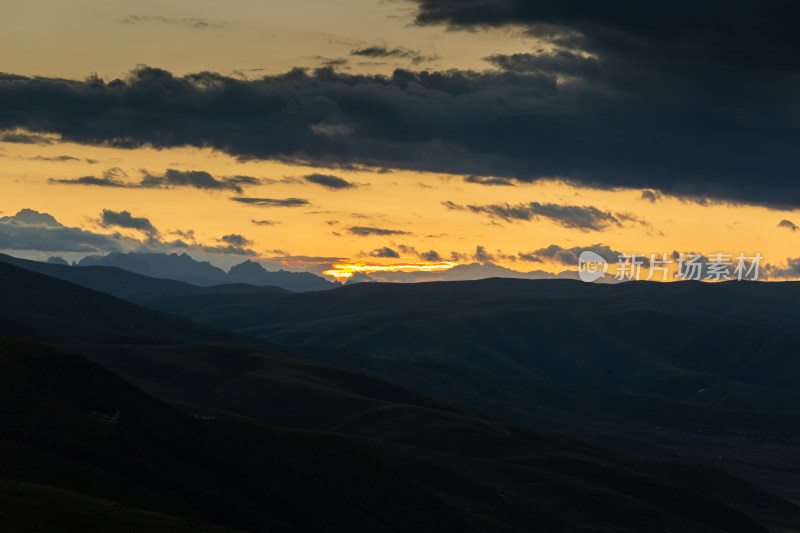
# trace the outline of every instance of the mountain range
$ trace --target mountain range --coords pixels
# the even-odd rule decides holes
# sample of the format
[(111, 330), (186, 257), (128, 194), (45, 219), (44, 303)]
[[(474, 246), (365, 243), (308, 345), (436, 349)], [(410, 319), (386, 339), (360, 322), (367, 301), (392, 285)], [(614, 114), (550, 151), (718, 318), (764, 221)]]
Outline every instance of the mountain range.
[(175, 280), (200, 286), (209, 286), (241, 283), (262, 286), (275, 286), (296, 292), (323, 290), (334, 288), (339, 285), (309, 272), (291, 272), (283, 270), (272, 272), (266, 270), (258, 263), (249, 260), (233, 266), (228, 273), (206, 261), (197, 261), (187, 254), (139, 253), (127, 253), (116, 252), (101, 256), (86, 256), (75, 264), (80, 267), (91, 266), (108, 266), (115, 267), (149, 277)]

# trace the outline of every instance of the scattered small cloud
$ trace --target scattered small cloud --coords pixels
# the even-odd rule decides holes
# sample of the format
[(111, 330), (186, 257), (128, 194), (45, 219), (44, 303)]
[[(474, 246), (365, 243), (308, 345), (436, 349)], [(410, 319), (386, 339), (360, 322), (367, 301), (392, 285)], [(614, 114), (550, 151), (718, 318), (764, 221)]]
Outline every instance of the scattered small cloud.
[(345, 58), (329, 58), (321, 56), (317, 56), (313, 58), (320, 62), (322, 66), (327, 67), (338, 67), (347, 65), (349, 62), (349, 60)]
[(154, 237), (158, 235), (158, 231), (147, 217), (134, 217), (129, 211), (125, 210), (117, 212), (112, 210), (104, 209), (101, 214), (100, 225), (104, 227), (116, 227), (139, 230), (145, 233), (149, 236)]
[(90, 186), (111, 187), (126, 188), (127, 184), (114, 178), (87, 176), (71, 179), (55, 179), (51, 178), (47, 181), (52, 184), (83, 185)]
[(379, 236), (402, 235), (409, 235), (409, 232), (399, 230), (360, 226), (353, 226), (346, 229), (351, 234), (359, 236)]
[(235, 197), (232, 200), (243, 204), (261, 207), (301, 207), (310, 205), (308, 200), (299, 198), (291, 198), (281, 199), (265, 198)]
[(419, 64), (425, 62), (432, 62), (440, 58), (436, 55), (423, 55), (420, 51), (401, 47), (390, 48), (385, 44), (380, 44), (363, 47), (351, 50), (349, 55), (356, 56), (374, 58), (393, 58), (406, 59), (410, 60), (412, 64)]
[(400, 256), (398, 252), (388, 247), (378, 248), (374, 250), (368, 254), (372, 257), (385, 258), (399, 258)]
[(143, 178), (138, 182), (133, 182), (121, 179), (128, 176), (126, 172), (117, 167), (104, 171), (102, 177), (88, 176), (71, 179), (48, 179), (49, 183), (56, 184), (80, 185), (129, 188), (168, 189), (178, 187), (186, 187), (204, 190), (230, 190), (241, 194), (244, 186), (261, 184), (262, 180), (258, 178), (240, 175), (225, 177), (216, 177), (205, 171), (182, 171), (174, 169), (167, 169), (162, 175), (155, 175), (145, 170), (142, 171)]
[(173, 18), (161, 16), (148, 16), (130, 15), (115, 20), (117, 23), (134, 26), (138, 26), (152, 24), (163, 24), (180, 26), (197, 29), (224, 28), (225, 22), (212, 22), (203, 18)]
[(223, 236), (218, 240), (225, 243), (236, 246), (244, 246), (252, 244), (252, 241), (239, 234), (231, 234)]
[[(62, 155), (60, 156), (54, 156), (50, 157), (40, 156), (35, 156), (26, 159), (33, 161), (61, 162), (80, 161), (83, 159), (66, 155)], [(94, 160), (86, 160), (88, 161), (97, 162)]]
[(332, 190), (338, 190), (356, 188), (357, 185), (337, 176), (315, 173), (305, 176), (305, 181), (325, 187)]
[(493, 254), (487, 252), (484, 246), (478, 245), (474, 254), (472, 255), (472, 259), (481, 263), (485, 263), (490, 262), (496, 260)]
[(463, 182), (491, 186), (516, 186), (513, 180), (509, 178), (503, 177), (480, 176), (474, 175), (463, 177)]
[(272, 226), (280, 224), (282, 222), (270, 220), (256, 220), (254, 219), (250, 221), (255, 225), (262, 226)]
[(213, 253), (218, 253), (234, 255), (242, 255), (251, 256), (256, 255), (256, 252), (248, 247), (254, 242), (239, 234), (230, 234), (220, 237), (217, 241), (222, 245), (201, 245), (200, 250), (204, 252)]
[(153, 175), (144, 170), (144, 177), (138, 186), (145, 188), (156, 188), (189, 187), (210, 190), (221, 190), (225, 189), (232, 190), (238, 193), (242, 193), (242, 186), (260, 184), (262, 180), (248, 176), (236, 176), (216, 178), (206, 171), (181, 171), (173, 169), (167, 169), (163, 175)]
[(800, 228), (788, 219), (783, 219), (785, 220), (781, 220), (778, 224), (778, 227), (790, 229), (792, 231), (796, 231)]
[(663, 195), (658, 191), (650, 189), (646, 189), (641, 192), (641, 199), (646, 200), (652, 203), (654, 203), (662, 199)]
[(426, 252), (422, 252), (419, 256), (422, 260), (430, 262), (442, 262), (443, 260), (439, 253), (433, 250), (430, 250)]

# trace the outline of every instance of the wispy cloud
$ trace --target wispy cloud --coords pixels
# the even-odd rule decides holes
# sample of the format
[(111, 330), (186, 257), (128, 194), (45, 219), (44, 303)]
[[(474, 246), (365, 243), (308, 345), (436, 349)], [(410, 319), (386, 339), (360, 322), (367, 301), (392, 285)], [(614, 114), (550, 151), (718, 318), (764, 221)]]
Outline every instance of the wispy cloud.
[(378, 44), (354, 49), (349, 53), (353, 56), (357, 56), (373, 58), (393, 58), (406, 59), (410, 60), (412, 64), (419, 64), (425, 62), (435, 61), (440, 58), (436, 55), (425, 55), (419, 51), (402, 47), (389, 48), (386, 44)]
[(357, 185), (337, 176), (317, 173), (311, 174), (304, 177), (305, 181), (315, 184), (320, 185), (332, 190), (338, 190), (356, 188)]
[(125, 210), (117, 212), (112, 210), (104, 209), (101, 214), (99, 224), (104, 227), (117, 227), (138, 230), (144, 232), (148, 235), (154, 237), (158, 235), (158, 231), (148, 218), (144, 217), (134, 217), (129, 211)]
[(243, 193), (243, 187), (261, 184), (262, 180), (258, 178), (240, 175), (224, 177), (216, 177), (205, 171), (182, 171), (174, 169), (168, 169), (162, 174), (153, 174), (144, 170), (140, 181), (136, 182), (121, 179), (128, 174), (118, 168), (113, 168), (103, 172), (102, 177), (86, 176), (78, 178), (60, 179), (48, 179), (49, 183), (54, 184), (95, 186), (125, 188), (139, 188), (162, 189), (178, 188), (183, 187), (214, 191), (229, 190), (239, 193)]
[(185, 18), (175, 18), (160, 16), (152, 16), (130, 15), (128, 16), (116, 19), (116, 22), (121, 24), (135, 26), (154, 24), (160, 24), (180, 26), (197, 29), (223, 28), (226, 23), (222, 22), (212, 22), (204, 18), (189, 17)]
[(298, 198), (287, 198), (283, 199), (263, 198), (237, 197), (232, 198), (232, 200), (243, 204), (261, 207), (301, 207), (310, 205), (309, 200)]
[(408, 235), (411, 233), (401, 230), (389, 229), (373, 227), (359, 226), (353, 226), (346, 229), (351, 234), (359, 236), (379, 236), (402, 235)]
[(442, 203), (448, 210), (456, 210), (467, 211), (478, 214), (485, 214), (492, 218), (497, 218), (507, 221), (529, 221), (544, 218), (565, 227), (579, 229), (585, 231), (600, 231), (612, 226), (621, 226), (625, 222), (632, 222), (647, 225), (644, 221), (629, 213), (613, 213), (609, 211), (603, 211), (594, 206), (561, 205), (550, 203), (531, 202), (526, 204), (515, 204), (461, 205), (448, 200)]

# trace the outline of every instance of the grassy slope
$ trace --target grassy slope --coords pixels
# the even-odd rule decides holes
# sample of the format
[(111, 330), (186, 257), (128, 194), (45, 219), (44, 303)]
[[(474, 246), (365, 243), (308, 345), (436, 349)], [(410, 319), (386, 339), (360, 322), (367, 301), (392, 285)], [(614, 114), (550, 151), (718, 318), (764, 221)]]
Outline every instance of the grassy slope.
[(24, 532), (56, 531), (61, 532), (105, 532), (130, 533), (144, 531), (157, 531), (181, 533), (232, 533), (236, 530), (216, 526), (195, 520), (179, 518), (143, 510), (102, 499), (91, 497), (60, 489), (35, 484), (12, 481), (0, 481), (0, 517), (5, 531)]
[[(363, 447), (333, 435), (275, 430), (231, 421), (198, 421), (160, 402), (85, 359), (22, 341), (0, 340), (0, 478), (52, 486), (157, 512), (251, 530), (294, 531), (468, 531), (466, 524), (442, 502)], [(121, 415), (117, 424), (103, 423), (103, 416)]]
[(645, 523), (652, 531), (732, 531), (754, 525), (718, 502), (736, 506), (773, 524), (783, 522), (800, 526), (798, 508), (757, 488), (718, 471), (666, 463), (640, 461), (503, 420), (474, 409), (424, 395), (377, 380), (332, 367), (234, 345), (112, 346), (75, 346), (75, 348), (147, 390), (196, 413), (220, 416), (235, 416), (279, 426), (328, 431), (355, 437), (449, 502), (486, 531), (518, 531), (537, 523), (553, 531), (597, 530), (602, 531), (640, 531)]
[(465, 403), (528, 424), (589, 439), (612, 447), (664, 457), (687, 458), (719, 466), (794, 499), (800, 498), (800, 460), (795, 452), (800, 442), (800, 363), (796, 348), (800, 343), (800, 283), (653, 284), (637, 283), (606, 286), (567, 281), (496, 280), (409, 285), (363, 284), (321, 293), (261, 296), (204, 296), (153, 301), (151, 306), (210, 324), (218, 325), (299, 347), (290, 353), (376, 375), (427, 393)]

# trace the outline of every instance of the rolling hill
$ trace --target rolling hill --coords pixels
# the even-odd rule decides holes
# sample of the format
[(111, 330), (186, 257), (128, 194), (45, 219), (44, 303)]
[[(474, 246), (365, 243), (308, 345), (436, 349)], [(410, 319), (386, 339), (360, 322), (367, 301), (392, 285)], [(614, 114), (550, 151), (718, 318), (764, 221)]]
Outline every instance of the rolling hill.
[[(24, 341), (2, 338), (0, 347), (0, 479), (26, 483), (21, 488), (0, 481), (0, 500), (35, 509), (56, 508), (25, 520), (36, 529), (54, 527), (59, 518), (83, 516), (84, 527), (72, 522), (74, 530), (103, 530), (103, 526), (128, 516), (146, 527), (128, 529), (142, 531), (157, 522), (162, 531), (190, 519), (251, 531), (473, 531), (464, 520), (437, 498), (364, 447), (332, 434), (287, 431), (225, 420), (197, 420), (145, 394), (109, 372), (83, 358)], [(116, 513), (101, 510), (109, 505), (98, 498), (148, 511), (148, 515), (130, 508)], [(79, 504), (69, 515), (62, 507)], [(16, 511), (11, 517), (23, 521)]]
[(598, 285), (562, 280), (524, 280), (494, 279), (474, 282), (415, 284), (360, 284), (321, 293), (282, 295), (207, 295), (160, 299), (146, 303), (153, 308), (295, 347), (292, 354), (375, 375), (425, 393), (454, 400), (520, 422), (640, 454), (693, 459), (739, 474), (792, 498), (800, 499), (800, 462), (795, 452), (800, 442), (800, 359), (796, 350), (800, 342), (800, 283), (633, 283)]
[[(800, 515), (794, 504), (717, 470), (696, 464), (643, 460), (537, 430), (449, 400), (443, 400), (363, 374), (308, 360), (314, 354), (322, 360), (343, 353), (333, 349), (296, 348), (307, 360), (282, 355), (274, 345), (253, 346), (253, 339), (156, 312), (83, 287), (0, 263), (3, 297), (0, 301), (0, 329), (63, 345), (67, 351), (79, 352), (128, 380), (130, 385), (85, 359), (24, 341), (6, 339), (0, 342), (2, 389), (0, 425), (0, 478), (26, 484), (20, 493), (0, 488), (0, 498), (32, 498), (32, 506), (51, 510), (41, 518), (54, 521), (59, 515), (53, 508), (76, 504), (90, 515), (109, 520), (108, 507), (120, 503), (131, 508), (133, 522), (158, 520), (166, 527), (182, 527), (188, 521), (247, 530), (271, 530), (456, 531), (508, 532), (529, 530), (566, 531), (760, 532), (769, 527), (800, 527)], [(169, 402), (172, 407), (142, 393), (137, 387)], [(133, 474), (133, 483), (120, 482)]]

